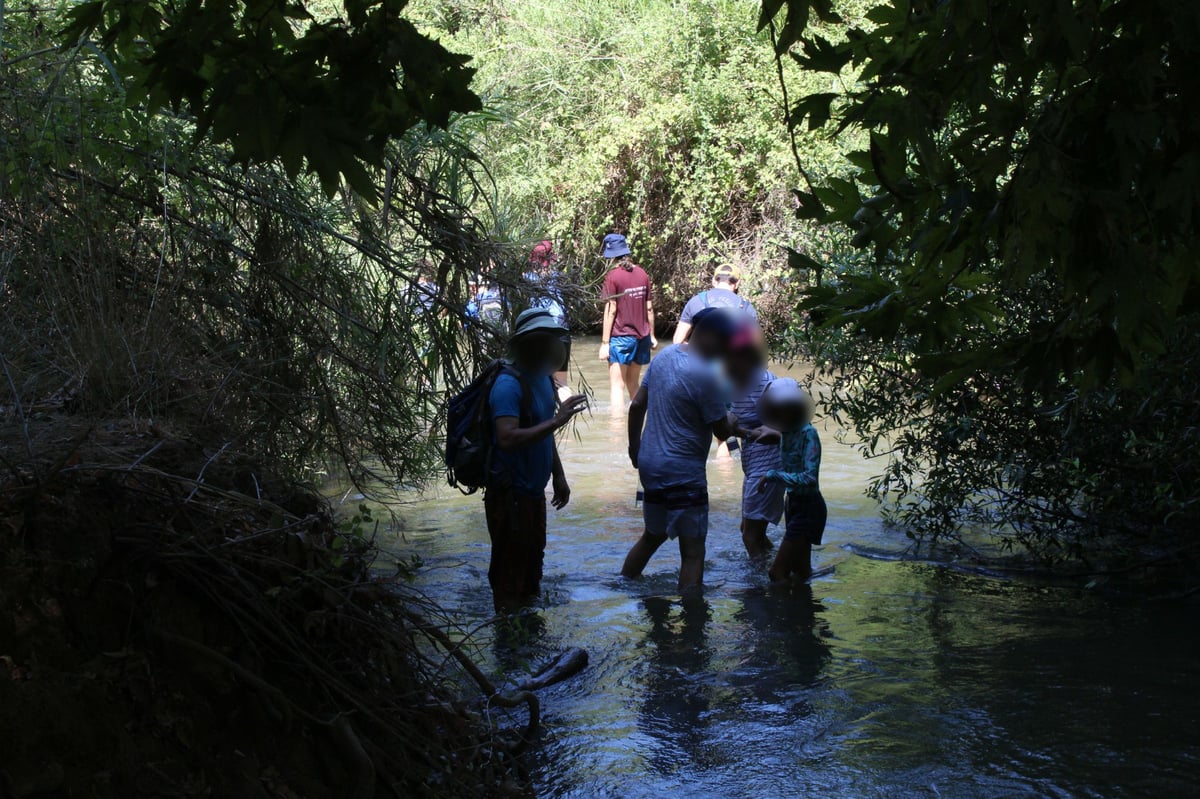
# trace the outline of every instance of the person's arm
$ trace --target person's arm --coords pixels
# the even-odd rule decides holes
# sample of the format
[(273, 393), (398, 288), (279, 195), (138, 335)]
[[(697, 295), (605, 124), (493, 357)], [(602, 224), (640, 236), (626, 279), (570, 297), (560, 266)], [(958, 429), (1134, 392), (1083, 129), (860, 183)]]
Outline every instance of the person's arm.
[(716, 374), (707, 366), (693, 372), (693, 378), (688, 384), (689, 397), (699, 410), (702, 418), (710, 425), (713, 435), (722, 442), (739, 435), (740, 427), (736, 414), (732, 413), (724, 400), (725, 393)]
[(674, 333), (673, 343), (677, 345), (684, 343), (687, 340), (692, 328), (692, 321), (696, 311), (704, 305), (697, 302), (697, 297), (692, 297), (685, 304), (681, 311), (677, 326)]
[(498, 416), (494, 419), (497, 445), (503, 452), (528, 447), (550, 435), (567, 424), (574, 415), (586, 407), (586, 396), (581, 394), (570, 397), (563, 401), (555, 415), (549, 419), (531, 427), (520, 427), (518, 416)]
[(605, 303), (602, 331), (602, 338), (599, 353), (599, 359), (607, 361), (609, 358), (609, 344), (616, 313), (616, 300), (610, 300)]
[(644, 422), (648, 408), (648, 390), (644, 383), (633, 398), (628, 413), (627, 427), (628, 443), (628, 453), (632, 464), (635, 470), (638, 466), (638, 458), (640, 451), (640, 443)]
[(767, 472), (763, 479), (767, 481), (781, 483), (789, 489), (800, 489), (809, 488), (817, 485), (821, 458), (821, 446), (815, 430), (811, 430), (805, 435), (805, 439), (801, 444), (804, 448), (800, 462), (795, 469), (774, 469)]
[(748, 431), (747, 438), (754, 443), (766, 445), (770, 444), (777, 445), (781, 442), (781, 436), (780, 432), (765, 425), (760, 426)]
[(727, 412), (724, 417), (712, 423), (711, 428), (714, 436), (719, 440), (723, 442), (730, 438), (738, 436), (744, 433), (739, 424), (736, 415), (731, 412)]
[(649, 295), (649, 287), (647, 291), (646, 309), (649, 325), (652, 350), (658, 347), (658, 341), (655, 334), (655, 315), (652, 301)]
[(565, 476), (556, 443), (554, 447), (552, 466), (552, 484), (553, 494), (551, 503), (554, 508), (561, 509), (568, 504), (570, 497), (570, 488)]

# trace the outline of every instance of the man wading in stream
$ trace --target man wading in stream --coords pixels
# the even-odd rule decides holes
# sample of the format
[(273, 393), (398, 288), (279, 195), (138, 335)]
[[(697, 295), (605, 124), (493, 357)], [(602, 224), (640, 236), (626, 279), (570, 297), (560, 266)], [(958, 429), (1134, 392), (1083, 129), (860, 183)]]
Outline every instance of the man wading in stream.
[(509, 341), (512, 366), (497, 376), (489, 394), (489, 407), (494, 426), (495, 448), (484, 500), (487, 525), (493, 548), (488, 575), (497, 611), (508, 611), (539, 596), (543, 569), (547, 516), (545, 490), (548, 483), (553, 482), (552, 505), (559, 510), (569, 502), (570, 492), (553, 435), (586, 405), (585, 395), (569, 396), (555, 411), (555, 388), (550, 376), (561, 369), (567, 356), (563, 338), (569, 333), (559, 320), (544, 309), (530, 309), (520, 313)]
[(681, 558), (679, 581), (681, 591), (698, 588), (702, 582), (708, 521), (706, 463), (713, 435), (722, 441), (737, 433), (737, 419), (726, 411), (727, 393), (719, 376), (719, 364), (739, 323), (727, 310), (709, 308), (695, 315), (689, 343), (668, 347), (649, 365), (644, 382), (633, 399), (628, 418), (629, 456), (634, 467), (638, 469), (644, 489), (644, 532), (627, 556), (621, 573), (627, 577), (639, 577), (651, 557), (668, 538), (678, 538)]

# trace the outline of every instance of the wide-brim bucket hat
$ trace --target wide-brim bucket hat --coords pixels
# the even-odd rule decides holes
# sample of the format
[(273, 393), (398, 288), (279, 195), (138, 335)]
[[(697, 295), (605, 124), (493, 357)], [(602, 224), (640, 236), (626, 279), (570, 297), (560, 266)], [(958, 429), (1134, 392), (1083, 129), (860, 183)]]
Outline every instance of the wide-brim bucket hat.
[(560, 318), (553, 315), (544, 309), (532, 308), (521, 312), (517, 318), (510, 336), (510, 342), (536, 332), (544, 332), (553, 334), (561, 337), (569, 333), (568, 329), (564, 326)]
[(602, 254), (604, 258), (614, 258), (632, 254), (626, 239), (622, 234), (611, 233), (604, 236)]

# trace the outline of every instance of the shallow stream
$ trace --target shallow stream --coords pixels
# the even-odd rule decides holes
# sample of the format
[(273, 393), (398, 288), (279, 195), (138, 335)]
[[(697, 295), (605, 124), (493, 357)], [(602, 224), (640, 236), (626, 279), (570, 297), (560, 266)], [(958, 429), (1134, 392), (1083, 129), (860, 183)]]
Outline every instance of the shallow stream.
[[(665, 545), (640, 581), (625, 581), (616, 573), (640, 529), (636, 475), (625, 458), (624, 411), (610, 412), (605, 365), (593, 360), (594, 340), (575, 344), (576, 374), (589, 382), (599, 401), (560, 447), (573, 492), (571, 505), (550, 515), (543, 602), (536, 616), (514, 635), (483, 625), (477, 633), (478, 655), (493, 675), (514, 674), (572, 645), (587, 648), (592, 663), (580, 676), (542, 692), (544, 727), (531, 755), (535, 787), (540, 797), (1025, 797), (1179, 797), (1200, 795), (1200, 642), (1193, 610), (1168, 604), (1107, 599), (1086, 592), (989, 578), (931, 563), (897, 559), (908, 544), (901, 533), (884, 527), (862, 491), (874, 467), (825, 429), (822, 486), (830, 508), (830, 524), (814, 564), (834, 570), (802, 590), (769, 591), (763, 568), (748, 563), (738, 533), (740, 466), (732, 460), (710, 460), (711, 523), (704, 600), (682, 603), (676, 592), (677, 549)], [(394, 549), (422, 557), (418, 585), (472, 627), (492, 615), (486, 576), (489, 548), (481, 500), (444, 488), (406, 506)]]

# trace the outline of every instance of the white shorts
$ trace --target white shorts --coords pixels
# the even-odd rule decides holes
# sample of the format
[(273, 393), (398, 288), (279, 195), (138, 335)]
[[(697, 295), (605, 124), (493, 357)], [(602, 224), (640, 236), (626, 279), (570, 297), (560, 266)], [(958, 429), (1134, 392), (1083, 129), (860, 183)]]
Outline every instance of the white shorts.
[(742, 512), (743, 518), (751, 520), (764, 520), (772, 524), (778, 524), (783, 516), (786, 489), (783, 484), (773, 481), (767, 484), (762, 491), (758, 491), (758, 486), (761, 476), (757, 475), (746, 475), (743, 482), (742, 501)]

